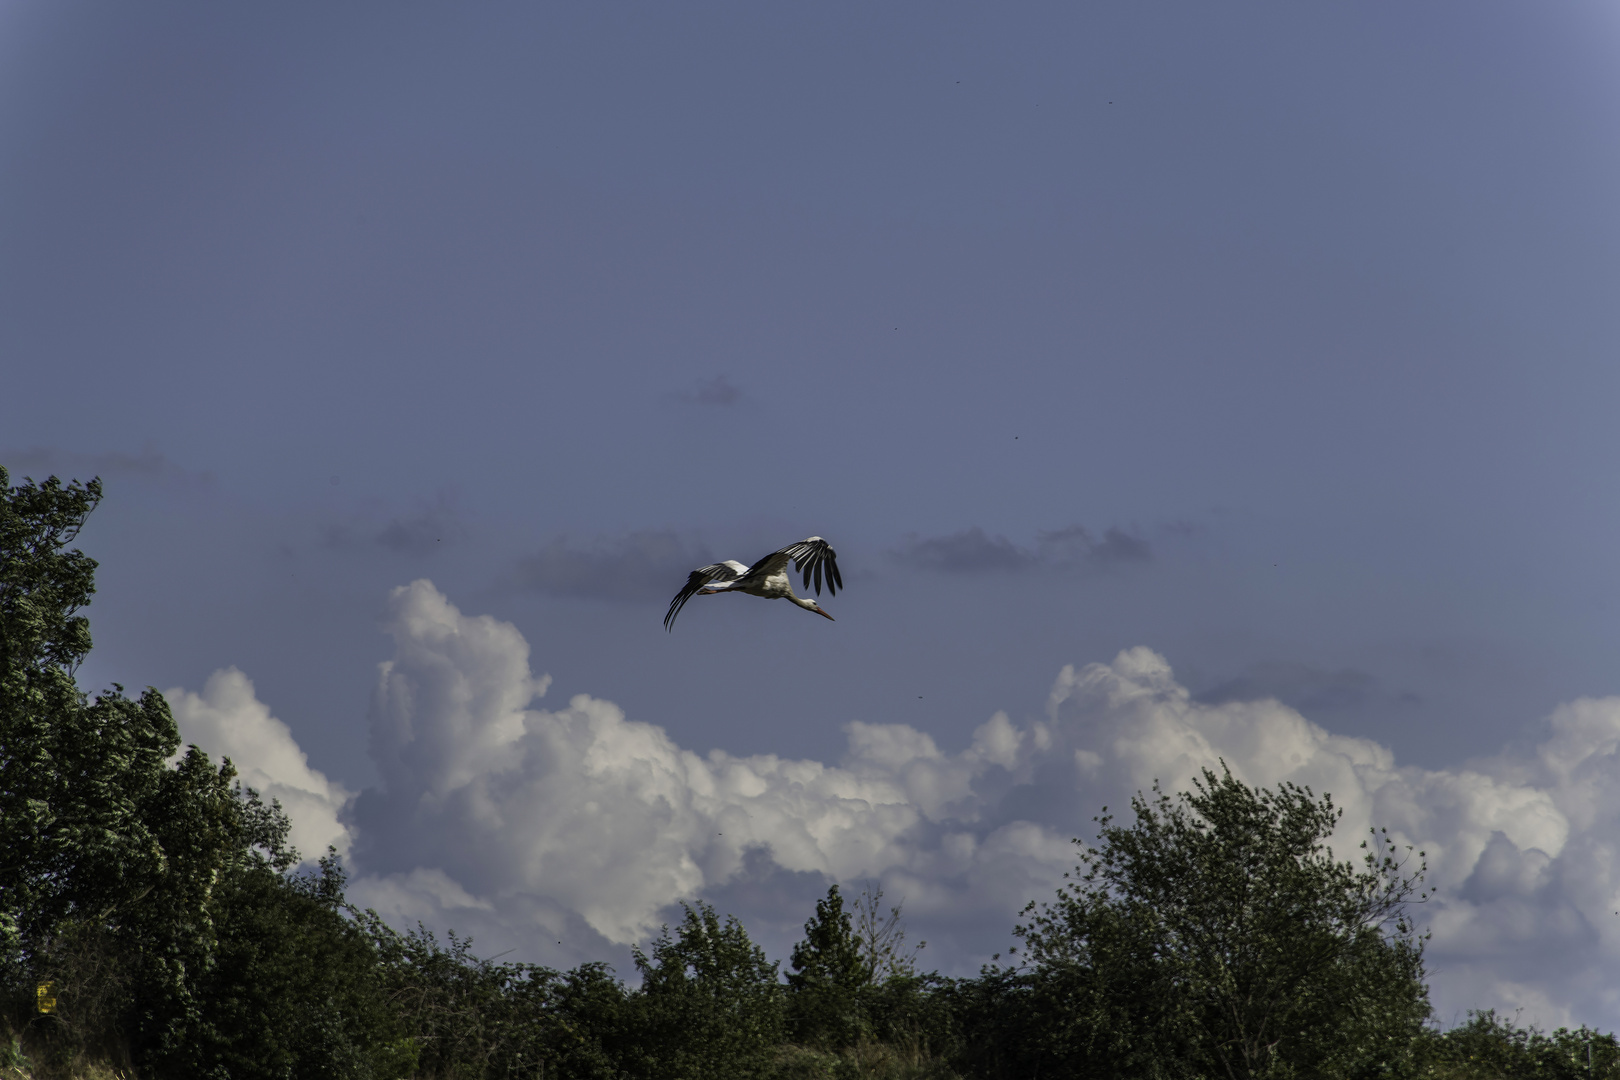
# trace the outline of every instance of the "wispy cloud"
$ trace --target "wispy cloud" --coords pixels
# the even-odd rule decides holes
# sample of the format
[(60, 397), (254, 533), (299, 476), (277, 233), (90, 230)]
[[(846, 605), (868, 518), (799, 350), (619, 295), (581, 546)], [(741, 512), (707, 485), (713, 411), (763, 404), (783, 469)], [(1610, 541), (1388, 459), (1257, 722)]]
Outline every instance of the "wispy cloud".
[(6, 467), (15, 481), (27, 475), (41, 481), (52, 474), (66, 479), (86, 480), (94, 476), (136, 476), (198, 486), (211, 485), (215, 478), (210, 472), (185, 469), (148, 443), (138, 454), (115, 451), (87, 454), (40, 446), (0, 453), (0, 464)]
[(442, 491), (433, 501), (422, 505), (416, 513), (394, 517), (381, 527), (350, 524), (331, 524), (324, 529), (321, 546), (339, 550), (378, 547), (400, 554), (415, 555), (429, 554), (457, 541), (465, 535), (465, 528), (456, 509), (453, 496)]
[(742, 401), (745, 395), (742, 389), (731, 381), (727, 375), (721, 374), (699, 382), (694, 388), (677, 393), (677, 399), (696, 404), (725, 407), (732, 406)]
[(1265, 662), (1251, 666), (1240, 674), (1198, 694), (1197, 700), (1211, 705), (1234, 701), (1253, 701), (1271, 698), (1310, 715), (1362, 709), (1372, 706), (1395, 708), (1421, 704), (1421, 700), (1414, 692), (1393, 692), (1368, 672), (1352, 668), (1326, 670), (1291, 662)]
[(375, 535), (375, 542), (384, 548), (403, 553), (420, 554), (433, 550), (448, 540), (452, 541), (460, 535), (462, 527), (452, 508), (441, 502), (425, 508), (419, 513), (408, 517), (395, 518)]
[(1152, 548), (1146, 539), (1110, 526), (1100, 540), (1083, 526), (1075, 525), (1038, 534), (1034, 546), (1025, 548), (1000, 535), (990, 536), (978, 526), (945, 536), (926, 538), (912, 537), (889, 554), (922, 569), (959, 574), (1014, 572), (1038, 569), (1070, 569), (1087, 566), (1098, 567), (1152, 560)]
[(576, 543), (566, 536), (554, 539), (520, 561), (509, 579), (516, 588), (535, 590), (556, 596), (601, 598), (615, 600), (638, 601), (672, 596), (693, 568), (714, 561), (708, 550), (672, 531), (643, 530), (616, 537), (598, 537), (586, 543)]

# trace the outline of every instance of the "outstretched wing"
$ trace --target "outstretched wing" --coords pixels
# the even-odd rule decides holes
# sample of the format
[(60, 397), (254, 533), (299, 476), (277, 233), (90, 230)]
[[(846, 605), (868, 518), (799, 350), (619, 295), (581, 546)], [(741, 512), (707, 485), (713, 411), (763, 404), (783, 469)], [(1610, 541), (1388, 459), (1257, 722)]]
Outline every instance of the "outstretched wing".
[(802, 572), (804, 588), (811, 588), (813, 575), (815, 593), (819, 596), (824, 575), (830, 596), (835, 594), (843, 584), (837, 566), (835, 552), (825, 540), (819, 537), (812, 537), (789, 546), (776, 553), (793, 560), (796, 570)]
[(696, 569), (690, 573), (686, 584), (673, 599), (664, 620), (666, 631), (670, 630), (675, 619), (682, 608), (699, 590), (716, 581), (731, 581), (741, 576), (742, 571), (736, 568), (738, 564), (718, 563)]

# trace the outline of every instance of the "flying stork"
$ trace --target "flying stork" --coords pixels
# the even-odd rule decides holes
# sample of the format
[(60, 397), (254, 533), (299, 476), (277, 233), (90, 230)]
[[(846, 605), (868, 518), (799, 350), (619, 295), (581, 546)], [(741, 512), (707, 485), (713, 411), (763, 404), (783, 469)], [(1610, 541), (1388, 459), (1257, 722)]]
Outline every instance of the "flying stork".
[(842, 582), (836, 563), (835, 552), (823, 538), (812, 536), (763, 557), (750, 566), (731, 560), (698, 568), (691, 572), (685, 585), (672, 601), (664, 620), (667, 632), (684, 605), (695, 595), (707, 595), (725, 592), (739, 592), (768, 599), (785, 598), (797, 606), (833, 619), (815, 600), (795, 596), (787, 569), (790, 560), (803, 575), (804, 588), (810, 589), (813, 577), (815, 591), (819, 596), (824, 574), (830, 595), (835, 595)]

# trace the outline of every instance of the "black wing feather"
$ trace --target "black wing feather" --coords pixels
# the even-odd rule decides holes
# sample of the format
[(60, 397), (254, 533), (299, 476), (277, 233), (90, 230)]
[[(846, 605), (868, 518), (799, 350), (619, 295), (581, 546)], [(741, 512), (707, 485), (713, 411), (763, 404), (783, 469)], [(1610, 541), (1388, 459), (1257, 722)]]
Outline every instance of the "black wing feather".
[(715, 581), (729, 581), (738, 577), (739, 573), (731, 567), (723, 564), (714, 564), (691, 571), (686, 584), (673, 599), (664, 619), (664, 624), (667, 632), (671, 630), (673, 622), (684, 605), (705, 586)]
[(836, 565), (836, 554), (827, 542), (818, 537), (791, 546), (782, 550), (793, 558), (796, 568), (803, 574), (803, 581), (805, 589), (813, 588), (818, 596), (821, 591), (824, 565), (826, 582), (830, 595), (835, 595), (842, 584)]

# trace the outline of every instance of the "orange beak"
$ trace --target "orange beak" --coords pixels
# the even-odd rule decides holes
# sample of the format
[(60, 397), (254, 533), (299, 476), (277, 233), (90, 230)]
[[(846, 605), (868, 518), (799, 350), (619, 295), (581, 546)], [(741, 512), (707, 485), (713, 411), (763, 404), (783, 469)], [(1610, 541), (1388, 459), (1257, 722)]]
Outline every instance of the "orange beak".
[(835, 621), (832, 616), (823, 609), (818, 608), (813, 609), (817, 613), (827, 618), (831, 621)]

